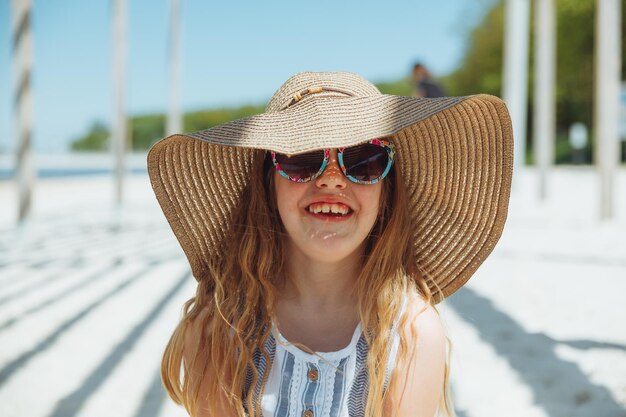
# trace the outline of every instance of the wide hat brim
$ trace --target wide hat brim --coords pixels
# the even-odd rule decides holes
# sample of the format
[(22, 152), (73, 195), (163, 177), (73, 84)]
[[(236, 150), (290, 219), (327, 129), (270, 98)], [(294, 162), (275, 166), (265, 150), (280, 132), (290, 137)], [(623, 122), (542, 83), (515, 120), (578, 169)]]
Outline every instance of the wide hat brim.
[(353, 145), (375, 138), (390, 137), (396, 149), (396, 164), (406, 185), (413, 225), (415, 260), (426, 274), (428, 284), (437, 302), (456, 291), (469, 279), (492, 251), (502, 232), (507, 214), (513, 168), (513, 139), (510, 119), (505, 105), (499, 98), (486, 95), (432, 99), (386, 95), (363, 97), (311, 97), (296, 106), (235, 121), (195, 133), (169, 136), (154, 145), (148, 155), (148, 171), (154, 191), (164, 213), (190, 263), (194, 276), (201, 277), (213, 257), (220, 256), (219, 248), (229, 228), (233, 209), (242, 203), (241, 198), (259, 149), (292, 154), (323, 148), (333, 148)]

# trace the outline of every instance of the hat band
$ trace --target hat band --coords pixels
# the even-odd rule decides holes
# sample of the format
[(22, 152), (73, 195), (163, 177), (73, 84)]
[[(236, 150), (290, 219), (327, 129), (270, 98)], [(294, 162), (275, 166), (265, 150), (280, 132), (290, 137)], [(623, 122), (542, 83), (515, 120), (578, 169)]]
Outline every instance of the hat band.
[(304, 96), (325, 91), (331, 92), (335, 92), (349, 96), (354, 96), (356, 95), (344, 89), (325, 87), (312, 87), (301, 91), (294, 94), (292, 100), (281, 110), (284, 110), (300, 101)]

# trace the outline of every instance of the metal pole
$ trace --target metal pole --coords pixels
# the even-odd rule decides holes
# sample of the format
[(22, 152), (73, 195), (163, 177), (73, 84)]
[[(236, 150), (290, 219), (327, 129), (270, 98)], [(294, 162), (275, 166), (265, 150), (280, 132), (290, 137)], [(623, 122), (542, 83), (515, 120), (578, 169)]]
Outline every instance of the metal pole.
[(125, 87), (126, 29), (126, 0), (113, 0), (113, 79), (114, 101), (114, 115), (113, 126), (112, 147), (115, 158), (115, 201), (118, 206), (122, 204), (123, 196), (124, 160), (126, 150), (127, 134), (127, 127), (125, 109)]
[(33, 107), (31, 87), (31, 71), (33, 59), (33, 51), (31, 25), (31, 0), (12, 0), (12, 19), (15, 86), (14, 104), (16, 115), (16, 131), (18, 139), (15, 168), (18, 192), (18, 223), (23, 223), (30, 215), (35, 173), (31, 148), (33, 113)]
[(180, 106), (180, 76), (181, 70), (180, 47), (180, 4), (179, 0), (170, 0), (170, 30), (169, 34), (170, 92), (169, 108), (166, 127), (166, 135), (182, 132), (182, 124)]
[(506, 0), (504, 60), (503, 72), (503, 98), (507, 104), (511, 116), (515, 142), (514, 166), (518, 169), (524, 166), (524, 157), (526, 146), (527, 94), (528, 60), (529, 26), (529, 13), (530, 5), (529, 0)]
[(614, 183), (616, 167), (618, 163), (619, 153), (618, 128), (620, 83), (621, 73), (621, 0), (598, 0), (596, 12), (596, 37), (595, 45), (596, 53), (595, 62), (596, 66), (594, 124), (596, 139), (596, 163), (598, 167), (600, 180), (600, 219), (612, 219), (614, 211)]
[(547, 180), (548, 172), (554, 161), (555, 121), (555, 69), (556, 65), (555, 36), (555, 19), (554, 0), (535, 0), (535, 64), (534, 69), (535, 73), (534, 88), (534, 143), (535, 159), (539, 172), (539, 198), (544, 201), (547, 196)]

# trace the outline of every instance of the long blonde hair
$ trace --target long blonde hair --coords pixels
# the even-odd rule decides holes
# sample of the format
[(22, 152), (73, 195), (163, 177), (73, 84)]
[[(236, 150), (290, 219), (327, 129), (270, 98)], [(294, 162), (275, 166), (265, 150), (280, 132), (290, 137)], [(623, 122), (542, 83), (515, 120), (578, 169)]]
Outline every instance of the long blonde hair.
[[(275, 317), (275, 304), (283, 268), (283, 239), (285, 234), (276, 206), (273, 170), (264, 151), (258, 151), (252, 173), (238, 209), (234, 212), (228, 236), (223, 241), (219, 252), (229, 255), (214, 259), (206, 275), (198, 277), (197, 295), (185, 303), (182, 319), (170, 339), (163, 356), (161, 374), (165, 388), (174, 401), (185, 406), (190, 416), (195, 417), (199, 395), (203, 395), (209, 407), (209, 415), (218, 415), (218, 398), (225, 398), (228, 406), (239, 417), (260, 416), (260, 398), (255, 399), (251, 389), (243, 399), (245, 382), (253, 386), (264, 381), (255, 366), (253, 359), (255, 352), (263, 355), (268, 365), (271, 360), (264, 347)], [(408, 209), (408, 202), (402, 179), (393, 170), (383, 182), (380, 213), (367, 241), (363, 265), (355, 288), (361, 322), (368, 345), (367, 361), (369, 381), (366, 416), (382, 416), (386, 397), (385, 384), (386, 365), (388, 360), (390, 329), (400, 310), (404, 294), (416, 293), (432, 304), (432, 296), (423, 274), (414, 261), (411, 220)], [(447, 366), (440, 411), (452, 414), (447, 391)], [(398, 359), (405, 358), (408, 347), (401, 337)], [(208, 372), (211, 376), (210, 380), (203, 378)], [(206, 383), (201, 394), (200, 385)], [(194, 330), (193, 338), (187, 335)]]

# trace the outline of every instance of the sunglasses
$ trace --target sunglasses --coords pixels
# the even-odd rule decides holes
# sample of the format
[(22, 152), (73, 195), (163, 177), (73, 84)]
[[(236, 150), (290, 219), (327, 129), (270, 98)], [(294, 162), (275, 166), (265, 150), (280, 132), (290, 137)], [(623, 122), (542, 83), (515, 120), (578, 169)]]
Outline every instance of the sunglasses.
[[(393, 145), (386, 139), (374, 139), (362, 144), (350, 147), (338, 148), (338, 162), (343, 173), (350, 181), (360, 184), (375, 184), (388, 174), (392, 166), (395, 153)], [(327, 166), (330, 155), (330, 149), (324, 149), (290, 156), (274, 152), (271, 153), (273, 163), (279, 174), (290, 181), (299, 182), (306, 182), (311, 181), (320, 176)]]

